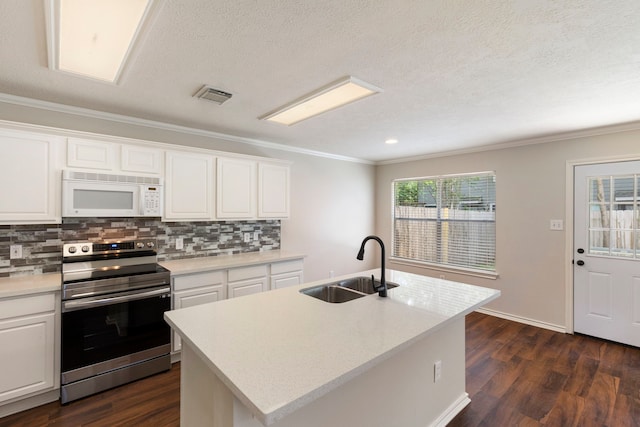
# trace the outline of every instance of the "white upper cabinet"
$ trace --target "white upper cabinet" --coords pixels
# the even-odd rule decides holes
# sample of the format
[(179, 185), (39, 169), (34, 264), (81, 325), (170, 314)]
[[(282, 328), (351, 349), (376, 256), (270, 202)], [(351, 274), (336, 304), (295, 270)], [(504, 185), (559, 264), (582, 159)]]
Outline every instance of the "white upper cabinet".
[(230, 158), (218, 157), (217, 162), (217, 199), (216, 211), (218, 219), (259, 218), (289, 218), (289, 164), (284, 163), (268, 162), (237, 158)]
[(213, 181), (214, 157), (198, 152), (181, 152), (167, 151), (166, 156), (165, 185), (165, 213), (163, 220), (167, 221), (174, 220), (213, 220)]
[(61, 223), (61, 175), (63, 138), (35, 133), (7, 130), (0, 130), (0, 213), (0, 224)]
[(288, 164), (275, 164), (260, 162), (259, 167), (259, 181), (258, 186), (259, 190), (258, 209), (258, 218), (288, 218), (290, 214), (289, 202), (290, 186), (290, 168)]
[(256, 174), (257, 162), (252, 160), (229, 158), (217, 158), (217, 200), (216, 211), (218, 219), (237, 218), (256, 218), (256, 189), (257, 185)]
[(156, 175), (160, 175), (162, 172), (162, 150), (138, 146), (132, 145), (121, 145), (121, 159), (120, 166), (121, 170), (126, 172), (147, 173)]
[(241, 220), (275, 218), (288, 218), (290, 210), (290, 167), (288, 162), (251, 156), (234, 155), (215, 157), (220, 152), (142, 141), (130, 140), (98, 134), (94, 140), (73, 134), (56, 136), (9, 125), (0, 129), (0, 219), (0, 224), (44, 224), (61, 222), (61, 173), (63, 169), (109, 174), (152, 176), (164, 179), (164, 221), (203, 220)]
[(162, 175), (162, 158), (163, 150), (155, 148), (114, 142), (101, 141), (77, 138), (67, 138), (67, 167), (73, 168), (99, 170), (103, 172), (131, 174), (129, 173)]
[(114, 145), (113, 143), (74, 138), (68, 138), (67, 147), (67, 163), (68, 167), (107, 170), (111, 170), (115, 169), (114, 154)]

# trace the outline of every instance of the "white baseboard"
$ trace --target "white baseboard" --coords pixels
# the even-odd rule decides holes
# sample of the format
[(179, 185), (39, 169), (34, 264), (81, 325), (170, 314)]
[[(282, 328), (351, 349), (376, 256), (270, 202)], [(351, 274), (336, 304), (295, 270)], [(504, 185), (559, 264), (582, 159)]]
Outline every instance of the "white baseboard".
[(516, 322), (557, 332), (563, 333), (567, 333), (566, 327), (549, 323), (509, 314), (485, 308), (480, 308), (476, 310), (477, 312), (497, 317)]
[(469, 398), (468, 393), (465, 392), (455, 401), (432, 423), (430, 427), (444, 427), (468, 405), (471, 401)]

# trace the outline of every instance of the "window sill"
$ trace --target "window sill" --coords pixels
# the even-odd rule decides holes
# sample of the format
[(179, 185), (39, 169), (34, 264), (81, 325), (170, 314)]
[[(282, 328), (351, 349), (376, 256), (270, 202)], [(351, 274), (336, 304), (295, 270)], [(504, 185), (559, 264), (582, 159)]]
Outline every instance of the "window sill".
[(388, 262), (396, 264), (403, 265), (450, 273), (470, 276), (488, 279), (495, 280), (500, 276), (497, 272), (493, 272), (461, 268), (450, 267), (434, 264), (423, 262), (408, 260), (407, 259), (390, 257)]

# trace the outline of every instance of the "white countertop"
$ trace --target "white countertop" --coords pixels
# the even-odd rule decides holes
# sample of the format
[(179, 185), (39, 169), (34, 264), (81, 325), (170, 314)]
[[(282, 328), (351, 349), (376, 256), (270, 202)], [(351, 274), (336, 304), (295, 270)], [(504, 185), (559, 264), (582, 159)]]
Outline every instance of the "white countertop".
[(238, 254), (191, 258), (158, 262), (160, 265), (171, 271), (172, 275), (178, 275), (195, 273), (204, 271), (270, 263), (290, 260), (304, 258), (304, 254), (289, 252), (278, 250), (270, 250), (262, 252), (251, 252)]
[(44, 274), (15, 276), (13, 277), (0, 278), (0, 298), (20, 296), (24, 296), (32, 294), (61, 291), (61, 273), (46, 273)]
[(350, 277), (375, 275), (379, 279), (379, 268), (360, 273), (173, 311), (164, 314), (168, 322), (249, 410), (264, 424), (270, 424), (332, 390), (450, 322), (465, 315), (499, 296), (500, 292), (496, 290), (391, 270), (387, 270), (387, 280), (401, 285), (388, 291), (388, 298), (380, 298), (376, 294), (338, 304), (331, 304), (300, 293), (301, 289)]
[[(211, 270), (231, 268), (299, 259), (304, 258), (304, 254), (274, 250), (269, 251), (229, 255), (193, 258), (160, 262), (159, 264), (171, 271), (172, 275), (188, 274)], [(40, 293), (61, 291), (61, 273), (44, 273), (0, 278), (0, 298), (23, 296)]]

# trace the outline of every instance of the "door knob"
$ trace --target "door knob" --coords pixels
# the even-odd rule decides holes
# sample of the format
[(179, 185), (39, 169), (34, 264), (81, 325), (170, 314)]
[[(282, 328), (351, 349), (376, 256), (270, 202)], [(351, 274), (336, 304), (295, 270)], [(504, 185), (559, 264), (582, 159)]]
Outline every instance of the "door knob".
[(585, 264), (583, 260), (578, 260), (577, 263), (578, 266), (583, 266)]

